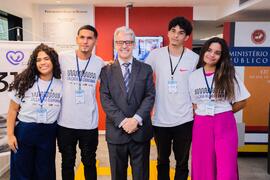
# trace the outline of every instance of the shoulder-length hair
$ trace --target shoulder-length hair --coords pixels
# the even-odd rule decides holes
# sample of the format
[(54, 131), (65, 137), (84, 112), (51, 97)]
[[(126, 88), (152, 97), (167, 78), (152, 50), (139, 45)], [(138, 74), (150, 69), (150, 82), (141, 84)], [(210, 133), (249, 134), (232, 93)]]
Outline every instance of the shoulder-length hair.
[(50, 58), (51, 61), (53, 65), (53, 77), (57, 79), (61, 79), (61, 73), (59, 61), (57, 52), (52, 48), (42, 43), (40, 45), (35, 48), (31, 55), (29, 59), (27, 68), (15, 77), (14, 81), (10, 84), (9, 91), (15, 90), (16, 94), (19, 98), (23, 99), (27, 90), (32, 87), (36, 80), (36, 77), (39, 77), (40, 73), (37, 68), (37, 65), (36, 67), (38, 53), (42, 51), (46, 53)]
[(200, 55), (199, 62), (197, 66), (197, 68), (202, 67), (205, 65), (204, 58), (205, 52), (208, 51), (209, 47), (212, 43), (216, 43), (220, 44), (221, 48), (221, 55), (219, 60), (216, 65), (215, 75), (214, 78), (214, 82), (215, 86), (214, 93), (215, 98), (220, 98), (220, 95), (224, 95), (224, 99), (232, 101), (235, 97), (234, 86), (234, 81), (237, 82), (235, 74), (235, 70), (234, 66), (231, 61), (231, 57), (229, 51), (229, 49), (225, 40), (221, 38), (215, 37), (212, 38), (206, 41), (201, 50)]

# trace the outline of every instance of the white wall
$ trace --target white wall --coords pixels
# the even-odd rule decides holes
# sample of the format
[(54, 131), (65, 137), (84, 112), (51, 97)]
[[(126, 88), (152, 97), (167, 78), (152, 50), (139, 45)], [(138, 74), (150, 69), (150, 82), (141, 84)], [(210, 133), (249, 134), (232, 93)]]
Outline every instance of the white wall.
[(218, 6), (217, 5), (213, 5), (211, 6), (197, 6), (193, 7), (193, 19), (196, 21), (201, 21), (199, 20), (205, 21), (216, 20), (217, 18), (217, 14), (218, 14), (217, 10)]
[(32, 18), (23, 18), (23, 37), (24, 41), (32, 41), (33, 39), (33, 22)]
[(212, 21), (194, 21), (193, 27), (193, 39), (196, 40), (201, 40), (201, 39), (209, 37), (218, 35), (223, 33), (223, 26), (220, 26), (224, 24), (222, 22)]
[(14, 15), (20, 17), (24, 18), (25, 17), (32, 17), (32, 4), (27, 1), (23, 0), (0, 0), (0, 5), (1, 3), (0, 9), (6, 12)]
[(33, 36), (34, 34), (33, 40), (38, 41), (44, 41), (55, 42), (58, 49), (62, 50), (71, 49), (76, 47), (75, 40), (78, 28), (86, 24), (94, 25), (94, 11), (93, 5), (36, 5), (33, 10), (34, 14), (33, 23)]

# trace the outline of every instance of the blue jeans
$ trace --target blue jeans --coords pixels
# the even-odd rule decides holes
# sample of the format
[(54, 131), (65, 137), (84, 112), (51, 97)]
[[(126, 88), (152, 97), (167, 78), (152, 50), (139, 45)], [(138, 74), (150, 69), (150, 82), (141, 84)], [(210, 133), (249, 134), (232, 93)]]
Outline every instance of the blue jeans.
[(52, 124), (27, 123), (20, 121), (15, 128), (15, 135), (17, 139), (18, 144), (18, 148), (17, 153), (11, 152), (10, 177), (11, 180), (56, 180), (55, 165), (55, 160), (56, 138), (56, 123)]

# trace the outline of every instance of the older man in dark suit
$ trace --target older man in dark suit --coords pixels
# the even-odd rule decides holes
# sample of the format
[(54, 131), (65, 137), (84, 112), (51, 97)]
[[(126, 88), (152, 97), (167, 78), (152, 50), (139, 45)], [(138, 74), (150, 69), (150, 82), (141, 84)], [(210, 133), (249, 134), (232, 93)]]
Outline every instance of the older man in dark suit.
[(106, 114), (106, 138), (108, 145), (110, 159), (110, 163), (112, 176), (112, 180), (127, 180), (127, 175), (128, 159), (130, 156), (130, 161), (132, 169), (133, 180), (149, 180), (149, 164), (150, 140), (153, 134), (150, 113), (154, 104), (155, 90), (153, 80), (153, 72), (150, 66), (136, 60), (132, 55), (135, 44), (135, 34), (130, 28), (124, 27), (119, 27), (114, 34), (114, 41), (118, 56), (116, 62), (110, 66), (103, 67), (100, 77), (101, 77), (100, 95), (103, 108)]

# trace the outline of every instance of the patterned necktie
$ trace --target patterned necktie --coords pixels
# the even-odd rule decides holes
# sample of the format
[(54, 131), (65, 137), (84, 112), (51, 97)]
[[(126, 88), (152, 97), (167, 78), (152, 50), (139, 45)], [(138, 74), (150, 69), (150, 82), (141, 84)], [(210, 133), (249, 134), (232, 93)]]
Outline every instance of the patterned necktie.
[(126, 89), (127, 94), (129, 90), (129, 86), (130, 74), (129, 65), (130, 67), (131, 63), (123, 63), (123, 65), (125, 68), (124, 74), (123, 79), (124, 77), (124, 82)]

